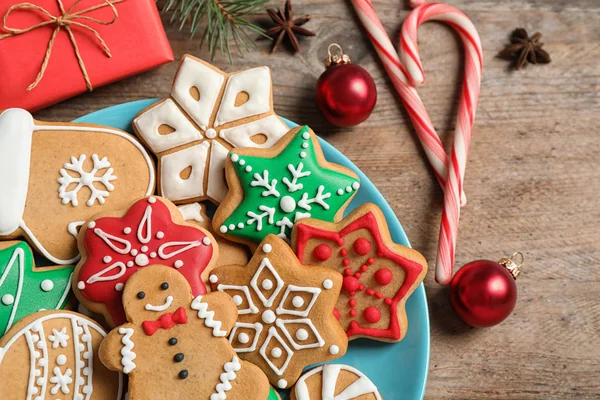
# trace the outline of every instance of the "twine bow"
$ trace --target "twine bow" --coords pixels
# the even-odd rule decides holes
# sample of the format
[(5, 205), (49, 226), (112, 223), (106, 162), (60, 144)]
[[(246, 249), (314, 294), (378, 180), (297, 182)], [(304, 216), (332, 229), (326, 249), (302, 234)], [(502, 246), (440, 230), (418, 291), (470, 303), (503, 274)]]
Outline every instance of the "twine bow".
[[(45, 73), (57, 35), (63, 27), (68, 34), (71, 42), (80, 68), (89, 91), (93, 90), (92, 85), (73, 33), (71, 27), (75, 26), (83, 28), (93, 33), (102, 47), (107, 57), (112, 57), (110, 50), (98, 31), (78, 20), (87, 21), (107, 26), (116, 22), (119, 16), (115, 5), (126, 0), (106, 0), (102, 3), (80, 11), (73, 12), (73, 9), (83, 0), (77, 0), (65, 11), (62, 0), (57, 0), (61, 14), (60, 16), (54, 16), (41, 6), (29, 3), (22, 3), (14, 5), (8, 9), (3, 18), (2, 28), (8, 33), (0, 36), (0, 40), (10, 37), (27, 33), (42, 27), (55, 25), (55, 28), (47, 46), (46, 52), (39, 72), (35, 80), (27, 89), (29, 91), (35, 88), (42, 79)], [(7, 25), (8, 18), (12, 12), (17, 10), (28, 11), (32, 12), (37, 11), (49, 18), (48, 20), (24, 29), (12, 28)], [(84, 15), (89, 12), (109, 6), (114, 14), (114, 18), (108, 21), (104, 21)]]

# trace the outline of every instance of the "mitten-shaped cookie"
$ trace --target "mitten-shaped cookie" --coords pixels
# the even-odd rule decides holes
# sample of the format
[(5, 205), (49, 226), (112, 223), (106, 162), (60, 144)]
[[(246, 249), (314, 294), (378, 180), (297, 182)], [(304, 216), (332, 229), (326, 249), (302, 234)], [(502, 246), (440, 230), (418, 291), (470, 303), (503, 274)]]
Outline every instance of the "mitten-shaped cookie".
[(27, 243), (20, 241), (0, 242), (0, 337), (8, 331), (13, 324), (25, 317), (36, 312), (46, 310), (63, 309), (68, 306), (71, 292), (71, 279), (74, 266), (45, 267), (41, 268), (36, 267), (32, 252)]
[(73, 289), (78, 298), (89, 310), (103, 315), (111, 327), (125, 323), (126, 319), (121, 300), (122, 291), (127, 280), (134, 272), (153, 264), (162, 264), (178, 270), (188, 280), (194, 296), (206, 293), (206, 287), (204, 282), (218, 255), (218, 245), (211, 234), (193, 223), (185, 222), (181, 213), (173, 203), (161, 197), (147, 197), (137, 201), (127, 209), (112, 213), (104, 213), (96, 215), (82, 227), (79, 236), (79, 246), (82, 256), (74, 272)]
[(336, 306), (336, 314), (350, 339), (364, 337), (376, 340), (394, 342), (401, 340), (405, 336), (408, 325), (405, 308), (406, 300), (423, 280), (427, 271), (427, 262), (421, 254), (410, 248), (397, 244), (392, 241), (385, 217), (380, 209), (374, 204), (366, 203), (358, 208), (337, 224), (311, 219), (302, 220), (295, 226), (292, 236), (292, 246), (302, 264), (326, 267), (342, 273), (344, 277), (342, 291)]
[(230, 341), (240, 357), (260, 367), (275, 386), (282, 389), (291, 387), (299, 377), (304, 368), (312, 364), (333, 360), (344, 355), (348, 345), (348, 340), (333, 311), (342, 286), (342, 275), (327, 268), (302, 266), (293, 252), (284, 240), (274, 235), (268, 235), (261, 244), (248, 264), (244, 266), (226, 266), (215, 268), (209, 277), (213, 290), (223, 291), (231, 296), (238, 308), (239, 317), (231, 334)]
[(102, 327), (92, 320), (80, 314), (60, 310), (35, 313), (24, 318), (13, 326), (5, 336), (0, 339), (0, 397), (4, 400), (26, 400), (49, 399), (72, 400), (120, 400), (122, 395), (123, 378), (122, 374), (110, 371), (99, 360), (98, 349), (106, 333)]
[(48, 123), (34, 120), (27, 111), (20, 109), (10, 109), (0, 113), (0, 239), (10, 239), (24, 236), (45, 257), (58, 264), (70, 264), (77, 261), (78, 253), (76, 241), (77, 229), (89, 218), (96, 213), (121, 209), (137, 198), (151, 194), (154, 189), (154, 165), (148, 154), (140, 143), (132, 136), (120, 130), (96, 125), (68, 123)]
[(225, 197), (227, 190), (224, 174), (224, 167), (228, 152), (232, 147), (271, 147), (288, 131), (287, 125), (274, 114), (272, 99), (271, 74), (268, 67), (259, 67), (239, 72), (226, 73), (199, 59), (186, 55), (182, 60), (174, 81), (170, 96), (143, 110), (133, 121), (133, 127), (140, 138), (158, 157), (159, 180), (158, 191), (160, 195), (177, 203), (189, 203), (206, 199), (218, 203)]
[(112, 330), (102, 344), (100, 350), (100, 359), (110, 370), (126, 372), (129, 376), (129, 400), (161, 399), (196, 400), (267, 400), (270, 388), (267, 378), (258, 367), (240, 360), (226, 338), (237, 319), (237, 309), (232, 299), (224, 293), (213, 293), (193, 298), (190, 286), (184, 276), (172, 268), (160, 265), (151, 265), (133, 274), (127, 282), (123, 294), (123, 304), (129, 322)]

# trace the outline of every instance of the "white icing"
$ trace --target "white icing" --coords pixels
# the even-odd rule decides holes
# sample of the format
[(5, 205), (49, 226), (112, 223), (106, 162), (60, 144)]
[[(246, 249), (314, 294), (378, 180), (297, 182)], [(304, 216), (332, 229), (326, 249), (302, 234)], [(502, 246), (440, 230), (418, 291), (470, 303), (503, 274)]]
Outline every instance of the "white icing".
[(212, 139), (216, 138), (217, 134), (216, 130), (212, 128), (210, 128), (206, 130), (205, 135), (208, 139)]
[[(277, 116), (273, 115), (249, 123), (219, 130), (219, 136), (231, 144), (236, 147), (246, 147), (269, 148), (279, 141), (280, 138), (285, 135), (289, 129)], [(258, 134), (265, 135), (267, 140), (261, 144), (257, 144), (249, 138)]]
[(124, 287), (124, 284), (122, 283), (117, 283), (115, 286), (115, 290), (119, 292), (123, 291)]
[(6, 294), (2, 296), (1, 300), (3, 305), (11, 305), (13, 304), (15, 300), (14, 296), (9, 294)]
[(228, 189), (224, 179), (225, 173), (225, 162), (227, 158), (229, 150), (217, 141), (212, 141), (210, 161), (208, 177), (207, 194), (209, 196), (218, 202), (222, 201), (226, 196)]
[(212, 283), (216, 283), (218, 280), (218, 276), (214, 275), (211, 275), (209, 278), (210, 282)]
[[(192, 248), (200, 246), (202, 242), (200, 241), (185, 242), (183, 241), (178, 241), (176, 242), (168, 242), (161, 245), (158, 249), (158, 254), (160, 258), (164, 259), (168, 259), (180, 254)], [(167, 251), (168, 249), (173, 248), (178, 248), (175, 250)]]
[(238, 295), (234, 295), (232, 298), (236, 306), (240, 306), (243, 302), (243, 301), (242, 297)]
[(228, 332), (221, 330), (222, 322), (214, 319), (215, 311), (208, 311), (208, 303), (202, 301), (202, 296), (198, 296), (191, 302), (191, 308), (198, 311), (198, 317), (204, 320), (205, 326), (211, 328), (213, 336), (218, 337), (225, 337)]
[(85, 221), (76, 221), (74, 222), (70, 222), (67, 226), (67, 231), (76, 239), (78, 238), (79, 228), (84, 225)]
[[(148, 205), (146, 208), (143, 216), (138, 226), (137, 233), (137, 238), (140, 243), (149, 243), (152, 238), (152, 206)], [(149, 198), (149, 202), (154, 203), (151, 202)]]
[(309, 335), (308, 332), (304, 329), (300, 329), (296, 331), (296, 338), (301, 341), (307, 340)]
[[(269, 67), (259, 67), (237, 73), (229, 77), (225, 89), (222, 100), (214, 125), (219, 126), (237, 120), (251, 116), (268, 112), (271, 108), (271, 85), (265, 83), (271, 81), (270, 72)], [(246, 92), (249, 96), (248, 101), (240, 106), (235, 106), (235, 102), (237, 95), (242, 92)]]
[(145, 305), (145, 309), (149, 311), (160, 312), (164, 311), (170, 307), (173, 301), (173, 297), (169, 295), (166, 299), (164, 303), (161, 305), (153, 305), (149, 303)]
[(134, 347), (134, 342), (130, 339), (134, 333), (134, 329), (130, 328), (120, 327), (118, 331), (119, 334), (123, 335), (121, 342), (122, 342), (123, 346), (121, 349), (120, 353), (122, 357), (121, 360), (121, 365), (122, 363), (124, 373), (128, 374), (136, 368), (136, 364), (132, 361), (136, 358), (136, 353), (132, 351)]
[(23, 248), (16, 248), (13, 253), (0, 279), (0, 288), (1, 288), (13, 268), (16, 267), (18, 270), (17, 274), (18, 278), (17, 282), (16, 295), (15, 297), (9, 294), (2, 296), (2, 303), (5, 305), (14, 305), (11, 310), (7, 325), (5, 331), (1, 334), (5, 334), (13, 324), (20, 300), (24, 281), (25, 255)]
[[(184, 57), (175, 78), (171, 94), (177, 102), (203, 130), (207, 130), (212, 112), (215, 107), (217, 99), (225, 78), (224, 76), (204, 63), (189, 57)], [(190, 94), (190, 89), (195, 86), (200, 94), (200, 98), (197, 102)]]
[(323, 281), (323, 287), (328, 290), (332, 288), (333, 286), (333, 282), (329, 279), (327, 279)]
[(30, 169), (31, 145), (34, 128), (34, 121), (30, 113), (21, 109), (7, 109), (0, 114), (0, 193), (4, 193), (0, 197), (0, 236), (11, 234), (21, 226), (26, 201)]
[(276, 318), (275, 313), (271, 310), (265, 310), (262, 315), (262, 319), (265, 324), (271, 324), (275, 322)]
[[(253, 333), (253, 338), (251, 346), (242, 348), (233, 346), (237, 353), (251, 352), (256, 350), (260, 335), (263, 329), (263, 325), (260, 323), (248, 323), (236, 322), (236, 323), (230, 334), (229, 339), (230, 343), (234, 343), (233, 342), (236, 337), (236, 334), (239, 329), (250, 329)], [(239, 337), (243, 335), (249, 336), (245, 332), (241, 332), (237, 337), (238, 337), (238, 342), (240, 342)]]
[[(266, 307), (271, 307), (277, 296), (280, 292), (285, 284), (275, 269), (272, 265), (269, 259), (265, 257), (261, 262), (261, 263), (250, 283), (250, 285), (254, 290), (260, 299)], [(258, 281), (261, 274), (265, 269), (271, 272), (275, 279), (277, 283), (276, 287), (270, 295), (266, 296), (258, 287)]]
[[(62, 204), (66, 204), (71, 203), (74, 207), (78, 206), (78, 193), (82, 188), (87, 187), (90, 192), (90, 196), (86, 203), (87, 206), (93, 206), (96, 201), (102, 205), (105, 203), (105, 198), (109, 196), (109, 192), (114, 190), (114, 186), (111, 182), (118, 178), (113, 174), (114, 170), (105, 156), (101, 160), (97, 154), (92, 154), (93, 166), (90, 172), (85, 171), (84, 166), (86, 155), (82, 154), (78, 158), (71, 156), (70, 162), (65, 163), (59, 171), (62, 176), (56, 180), (61, 184), (58, 190), (60, 199), (62, 199)], [(106, 190), (99, 189), (95, 183), (100, 183)], [(73, 184), (76, 184), (75, 188), (69, 189)], [(76, 174), (76, 176), (71, 175)]]
[[(328, 364), (311, 370), (302, 376), (296, 384), (294, 389), (297, 400), (311, 400), (310, 394), (310, 391), (306, 381), (311, 377), (322, 372), (322, 392), (312, 399), (313, 400), (349, 400), (357, 398), (363, 395), (371, 394), (375, 396), (376, 400), (381, 400), (381, 397), (375, 385), (360, 371), (350, 366), (338, 364)], [(357, 376), (357, 380), (353, 382), (337, 395), (335, 394), (338, 378), (342, 370), (350, 372)]]
[(339, 346), (335, 345), (332, 345), (329, 349), (330, 354), (335, 355), (337, 355), (339, 352), (340, 351)]
[(303, 298), (299, 296), (295, 296), (292, 300), (292, 302), (293, 306), (297, 308), (301, 308), (304, 304), (304, 300)]
[(174, 263), (174, 267), (178, 269), (182, 267), (184, 265), (183, 261), (179, 260), (176, 260)]
[(292, 197), (288, 196), (283, 196), (280, 200), (280, 207), (282, 211), (286, 213), (290, 213), (294, 211), (296, 207), (296, 203), (294, 199)]
[(67, 343), (69, 338), (69, 334), (68, 336), (66, 328), (62, 328), (61, 330), (53, 329), (52, 330), (52, 334), (48, 336), (48, 338), (52, 343), (52, 348), (56, 350), (59, 346), (63, 348), (67, 347)]
[[(268, 331), (268, 335), (265, 340), (259, 351), (261, 355), (265, 360), (271, 369), (279, 376), (283, 375), (288, 366), (293, 355), (294, 354), (292, 350), (285, 342), (274, 326), (271, 326)], [(267, 355), (267, 350), (272, 339), (273, 340), (277, 341), (277, 347), (283, 348), (286, 353), (286, 359), (281, 367), (277, 367), (273, 362)]]
[(238, 341), (243, 344), (245, 344), (249, 343), (250, 339), (250, 337), (245, 333), (240, 333), (238, 336)]
[[(184, 205), (177, 207), (183, 216), (184, 220), (189, 221), (203, 222), (204, 220), (201, 213), (202, 209), (202, 205), (199, 203), (194, 203), (190, 204)], [(157, 234), (157, 238), (161, 238), (164, 237), (164, 233), (158, 232)], [(158, 236), (159, 233), (161, 233), (162, 237)]]
[(264, 244), (262, 248), (263, 252), (267, 253), (267, 254), (271, 252), (272, 250), (272, 245), (267, 243), (268, 244)]
[(280, 379), (277, 384), (278, 384), (278, 387), (282, 389), (287, 387), (288, 384), (286, 380), (284, 379)]
[(56, 364), (61, 365), (59, 366), (65, 365), (67, 361), (67, 357), (63, 354), (60, 354), (56, 359)]
[(210, 400), (224, 400), (228, 397), (225, 392), (231, 390), (232, 386), (231, 382), (236, 379), (236, 372), (241, 369), (241, 365), (237, 356), (234, 356), (231, 362), (226, 362), (223, 368), (225, 372), (220, 374), (220, 379), (221, 383), (217, 384), (215, 393), (211, 394)]
[(271, 356), (276, 359), (282, 356), (282, 350), (280, 348), (276, 347), (274, 347), (271, 351)]
[[(203, 188), (206, 163), (210, 147), (210, 143), (206, 141), (199, 144), (162, 157), (160, 163), (160, 194), (165, 197), (171, 200), (176, 201), (199, 197), (204, 195), (204, 188)], [(191, 173), (187, 180), (182, 179), (180, 173), (191, 165)]]
[(40, 287), (42, 291), (47, 292), (51, 291), (54, 287), (54, 282), (48, 279), (46, 279), (41, 282)]
[(74, 382), (72, 378), (71, 379), (72, 371), (70, 368), (67, 368), (64, 373), (63, 373), (59, 366), (53, 368), (53, 374), (55, 375), (49, 378), (50, 383), (56, 384), (50, 390), (51, 395), (56, 395), (60, 391), (64, 394), (70, 393), (69, 385)]
[[(166, 100), (152, 107), (133, 120), (133, 124), (136, 128), (137, 132), (148, 146), (155, 153), (160, 153), (191, 142), (202, 139), (202, 135), (186, 117), (181, 113), (174, 101), (168, 98)], [(159, 134), (159, 127), (164, 124), (172, 127), (175, 131), (166, 135)]]

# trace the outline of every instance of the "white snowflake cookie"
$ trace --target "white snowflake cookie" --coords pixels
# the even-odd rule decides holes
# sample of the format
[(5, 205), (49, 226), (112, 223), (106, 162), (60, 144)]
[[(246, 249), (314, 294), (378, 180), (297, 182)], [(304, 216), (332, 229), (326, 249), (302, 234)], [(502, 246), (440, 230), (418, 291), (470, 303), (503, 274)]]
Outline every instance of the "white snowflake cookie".
[(153, 193), (155, 188), (154, 163), (141, 143), (128, 133), (117, 129), (97, 125), (74, 123), (48, 123), (34, 120), (30, 113), (22, 109), (9, 109), (0, 113), (0, 240), (14, 239), (23, 236), (44, 256), (54, 263), (67, 265), (75, 263), (79, 257), (76, 239), (80, 227), (89, 218), (101, 211), (113, 211), (123, 208), (137, 199)]
[(227, 190), (224, 174), (225, 161), (230, 150), (235, 147), (252, 147), (267, 148), (273, 146), (288, 130), (287, 125), (274, 114), (272, 100), (271, 75), (269, 67), (259, 67), (239, 72), (226, 73), (199, 59), (186, 55), (182, 60), (176, 75), (170, 96), (142, 111), (133, 121), (133, 127), (140, 138), (159, 157), (159, 194), (178, 204), (189, 203), (208, 199), (218, 204), (225, 197)]

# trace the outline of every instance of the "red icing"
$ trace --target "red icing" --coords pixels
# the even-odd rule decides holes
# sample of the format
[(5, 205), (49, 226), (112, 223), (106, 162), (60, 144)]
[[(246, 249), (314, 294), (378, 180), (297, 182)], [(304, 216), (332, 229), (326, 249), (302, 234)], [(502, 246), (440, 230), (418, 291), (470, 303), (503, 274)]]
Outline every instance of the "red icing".
[[(384, 258), (392, 261), (398, 269), (404, 271), (404, 280), (395, 287), (395, 294), (389, 298), (384, 299), (383, 294), (375, 289), (390, 284), (392, 279), (385, 285), (374, 279), (378, 287), (366, 288), (366, 292), (377, 298), (378, 306), (368, 306), (365, 312), (371, 307), (378, 313), (377, 322), (381, 319), (381, 309), (386, 308), (389, 315), (389, 323), (387, 327), (382, 329), (363, 326), (358, 322), (362, 319), (349, 321), (346, 332), (348, 337), (361, 336), (397, 340), (401, 337), (400, 326), (398, 316), (398, 305), (405, 297), (423, 270), (423, 266), (416, 262), (401, 256), (386, 247), (383, 241), (376, 217), (372, 212), (368, 212), (350, 223), (338, 232), (328, 230), (307, 225), (300, 222), (296, 225), (297, 233), (295, 247), (296, 254), (303, 264), (310, 264), (305, 251), (307, 243), (312, 240), (330, 243), (334, 247), (336, 243), (341, 247), (347, 234), (363, 229), (368, 231), (373, 239), (367, 240), (370, 252), (374, 250), (378, 258)], [(355, 271), (331, 260), (326, 266), (338, 270), (342, 269), (345, 275), (342, 295), (353, 297), (357, 291), (365, 290), (365, 285), (359, 282), (354, 275)], [(365, 252), (366, 246), (359, 237), (353, 244), (353, 248), (356, 253)], [(364, 268), (362, 264), (356, 265), (355, 270), (359, 270), (364, 273), (369, 269), (366, 265), (373, 265), (376, 261), (374, 257), (369, 257)], [(369, 318), (375, 320), (375, 311), (368, 311)], [(384, 272), (380, 278), (383, 282), (388, 278)], [(349, 314), (354, 318), (357, 310), (351, 310)], [(361, 261), (351, 259), (351, 263)], [(390, 271), (392, 278), (395, 271)], [(373, 277), (377, 272), (368, 275)], [(369, 322), (366, 315), (362, 316)], [(374, 283), (369, 281), (369, 285)]]
[(357, 303), (356, 301), (357, 300), (353, 298), (349, 300), (349, 306), (351, 307), (355, 307)]
[(153, 321), (145, 321), (142, 323), (142, 327), (147, 336), (151, 336), (159, 329), (163, 329), (168, 330), (178, 324), (187, 324), (187, 315), (183, 307), (179, 307), (174, 313), (166, 313), (160, 316), (159, 320)]
[(386, 268), (382, 268), (375, 272), (375, 279), (378, 284), (382, 286), (386, 286), (387, 285), (392, 281), (393, 277), (393, 272)]
[[(195, 296), (206, 293), (206, 289), (200, 275), (213, 258), (213, 246), (203, 231), (194, 227), (175, 224), (172, 220), (169, 208), (158, 198), (146, 198), (136, 202), (123, 217), (102, 217), (89, 224), (84, 236), (84, 244), (87, 255), (87, 259), (79, 271), (76, 284), (86, 285), (80, 292), (85, 298), (93, 302), (105, 304), (116, 325), (120, 325), (127, 322), (121, 301), (121, 292), (115, 290), (115, 286), (120, 283), (124, 284), (133, 273), (147, 265), (162, 264), (173, 267), (178, 266), (178, 271), (186, 277)], [(103, 240), (102, 235), (110, 235), (115, 238), (107, 237)], [(107, 242), (112, 243), (117, 250), (111, 248)], [(164, 244), (178, 242), (168, 247)], [(179, 254), (172, 254), (181, 250)]]
[(343, 265), (345, 266), (349, 266), (351, 262), (350, 259), (346, 258), (344, 258), (343, 261)]
[(367, 239), (363, 238), (359, 238), (354, 242), (353, 247), (354, 251), (359, 255), (363, 256), (369, 253), (371, 246), (370, 242)]
[(364, 310), (363, 315), (364, 319), (369, 323), (375, 323), (379, 321), (381, 317), (381, 313), (380, 312), (377, 308), (373, 306), (369, 306)]
[(345, 249), (341, 249), (340, 251), (340, 255), (344, 257), (348, 254), (347, 250)]
[(325, 261), (329, 259), (331, 255), (332, 251), (330, 247), (328, 245), (324, 244), (319, 244), (321, 245), (316, 246), (314, 250), (313, 251), (313, 256), (319, 261)]
[(333, 313), (334, 313), (335, 318), (339, 321), (341, 317), (340, 311), (336, 308), (335, 308)]

